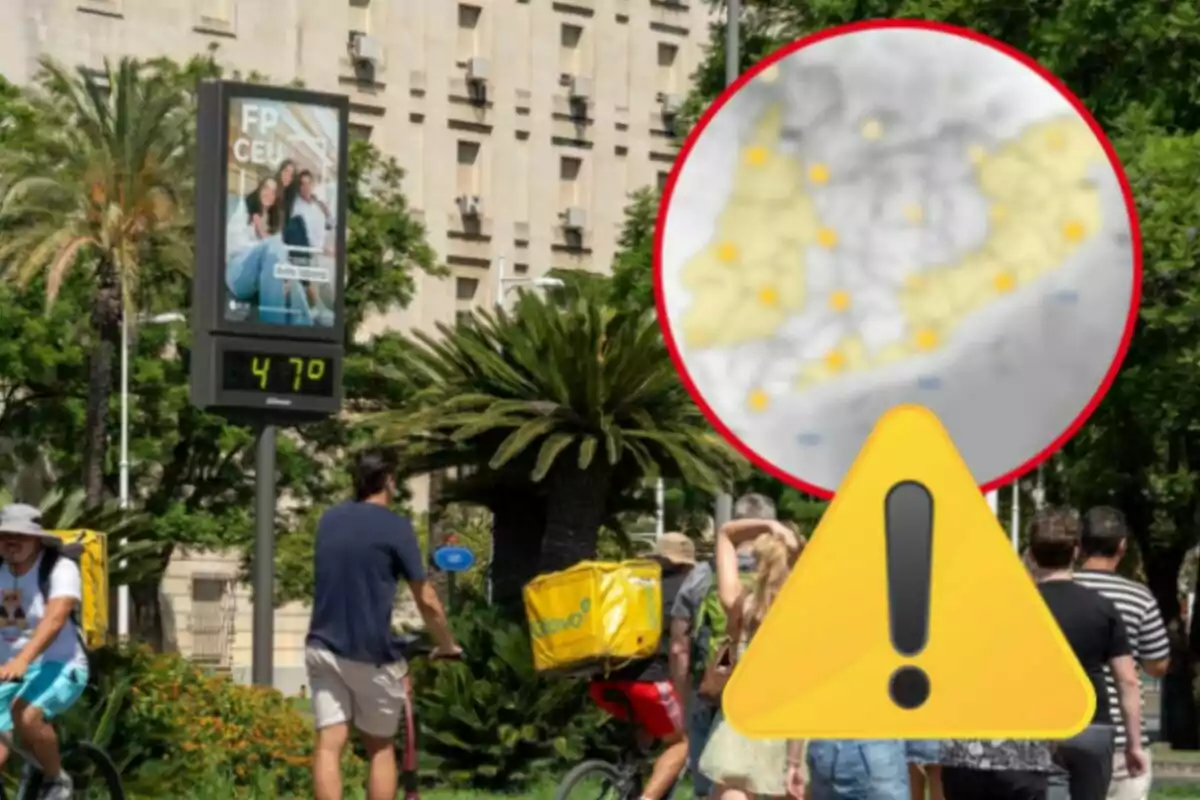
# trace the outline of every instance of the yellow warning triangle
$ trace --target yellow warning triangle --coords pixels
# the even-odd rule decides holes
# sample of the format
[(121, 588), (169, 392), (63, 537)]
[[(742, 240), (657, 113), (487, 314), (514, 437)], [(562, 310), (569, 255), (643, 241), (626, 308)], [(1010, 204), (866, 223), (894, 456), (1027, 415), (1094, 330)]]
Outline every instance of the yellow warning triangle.
[[(881, 418), (837, 492), (797, 565), (730, 679), (724, 693), (723, 710), (729, 722), (744, 735), (759, 738), (1066, 738), (1082, 730), (1092, 719), (1096, 700), (1090, 683), (944, 427), (932, 412), (918, 406), (901, 406)], [(892, 644), (884, 502), (897, 483), (920, 482), (932, 497), (932, 535), (927, 637), (924, 648), (912, 658), (901, 655)], [(911, 710), (898, 706), (888, 689), (895, 671), (913, 665), (928, 677), (928, 696)]]

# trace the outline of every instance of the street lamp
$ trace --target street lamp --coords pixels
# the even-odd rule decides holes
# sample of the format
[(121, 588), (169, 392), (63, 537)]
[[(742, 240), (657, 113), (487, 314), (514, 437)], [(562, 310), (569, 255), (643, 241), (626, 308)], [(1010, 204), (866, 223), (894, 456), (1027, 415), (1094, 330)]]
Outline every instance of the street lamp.
[[(740, 32), (741, 0), (727, 0), (727, 20), (725, 62), (725, 79), (726, 87), (731, 86), (738, 78), (740, 70)], [(732, 495), (723, 491), (717, 495), (714, 507), (713, 520), (714, 533), (732, 518)]]
[(508, 290), (524, 285), (528, 285), (538, 288), (562, 288), (565, 284), (561, 279), (550, 277), (528, 277), (522, 276), (506, 277), (505, 273), (506, 259), (502, 256), (497, 259), (495, 303), (496, 308), (502, 308)]
[[(121, 339), (120, 440), (119, 481), (119, 505), (122, 510), (128, 509), (129, 502), (129, 320), (127, 315), (122, 314)], [(118, 588), (118, 636), (127, 637), (129, 633), (129, 587), (121, 584)], [(152, 315), (142, 314), (137, 316), (136, 323), (142, 325), (160, 325), (178, 323), (186, 320), (185, 314), (176, 311)]]
[[(505, 272), (506, 261), (504, 256), (499, 256), (496, 262), (496, 288), (494, 304), (497, 309), (502, 308), (508, 291), (519, 286), (526, 285), (538, 288), (561, 288), (566, 284), (561, 279), (552, 277), (528, 277), (522, 276), (506, 277)], [(486, 581), (486, 595), (487, 603), (491, 605), (493, 583), (491, 573), (493, 567), (495, 550), (494, 537), (489, 540), (488, 574)]]

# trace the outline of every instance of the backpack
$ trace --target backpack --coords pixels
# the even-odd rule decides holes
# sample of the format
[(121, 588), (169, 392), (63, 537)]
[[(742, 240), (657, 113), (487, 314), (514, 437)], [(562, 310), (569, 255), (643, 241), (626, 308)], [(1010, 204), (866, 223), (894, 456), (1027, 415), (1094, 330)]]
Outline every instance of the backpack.
[[(88, 546), (82, 535), (70, 542), (58, 532), (48, 532), (58, 535), (65, 540), (59, 549), (45, 548), (38, 566), (38, 586), (44, 602), (48, 597), (51, 573), (60, 558), (67, 558), (73, 561), (81, 568), (81, 600), (72, 611), (70, 618), (75, 627), (77, 637), (85, 651), (92, 649), (92, 643), (97, 640), (91, 629), (95, 625), (85, 626), (81, 609), (86, 610), (85, 600), (88, 596), (88, 576), (85, 572), (83, 561)], [(4, 565), (4, 559), (0, 556), (0, 566)]]
[[(693, 638), (693, 653), (692, 658), (693, 676), (697, 686), (702, 678), (708, 665), (727, 641), (727, 615), (719, 597), (716, 574), (714, 569), (710, 588), (697, 609)], [(754, 573), (740, 572), (740, 578), (744, 590), (752, 591), (755, 577)]]

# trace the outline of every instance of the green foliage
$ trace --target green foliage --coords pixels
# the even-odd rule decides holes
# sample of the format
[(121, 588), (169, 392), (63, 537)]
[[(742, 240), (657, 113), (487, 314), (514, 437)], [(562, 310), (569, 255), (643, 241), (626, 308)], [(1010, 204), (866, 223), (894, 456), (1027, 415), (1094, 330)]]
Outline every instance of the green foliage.
[(578, 681), (541, 678), (533, 669), (529, 637), (523, 627), (477, 602), (469, 602), (452, 619), (452, 626), (465, 651), (463, 662), (433, 664), (423, 661), (414, 664), (414, 689), (420, 729), (421, 770), (431, 783), (517, 793), (529, 787), (532, 782), (561, 774), (585, 756), (614, 756), (618, 727), (589, 701), (585, 684)]
[(619, 248), (613, 262), (611, 288), (612, 302), (615, 306), (631, 310), (646, 310), (655, 308), (654, 284), (652, 270), (656, 222), (661, 198), (658, 192), (647, 187), (632, 194), (625, 211), (625, 218), (618, 242)]
[(676, 377), (652, 315), (619, 313), (581, 298), (565, 307), (528, 293), (519, 299), (516, 312), (481, 313), (472, 323), (439, 327), (437, 336), (416, 332), (417, 346), (411, 350), (410, 372), (421, 385), (410, 408), (381, 414), (373, 420), (381, 442), (395, 444), (424, 456), (424, 460), (461, 458), (461, 465), (474, 465), (476, 454), (486, 454), (485, 469), (499, 471), (526, 454), (534, 456), (528, 478), (539, 483), (568, 452), (582, 470), (601, 459), (614, 469), (632, 463), (644, 474), (677, 475), (700, 487), (715, 487), (734, 471), (736, 463), (722, 442), (711, 432)]
[[(309, 769), (313, 737), (310, 723), (289, 700), (273, 690), (234, 684), (228, 677), (211, 674), (176, 655), (156, 655), (144, 648), (100, 650), (92, 654), (93, 680), (79, 702), (60, 721), (68, 738), (91, 738), (106, 748), (120, 768), (133, 797), (177, 797), (210, 775), (225, 775), (241, 790), (255, 786), (265, 789), (268, 774), (271, 796), (311, 796)], [(348, 755), (344, 765), (347, 783), (362, 783), (364, 765), (356, 756)]]

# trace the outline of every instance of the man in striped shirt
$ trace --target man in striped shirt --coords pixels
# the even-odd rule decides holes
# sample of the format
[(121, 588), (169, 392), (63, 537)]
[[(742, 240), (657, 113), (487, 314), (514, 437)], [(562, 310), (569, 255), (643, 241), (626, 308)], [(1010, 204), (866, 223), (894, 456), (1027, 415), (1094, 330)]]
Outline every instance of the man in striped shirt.
[[(1169, 653), (1168, 637), (1158, 605), (1153, 595), (1145, 586), (1116, 574), (1117, 567), (1127, 550), (1129, 531), (1123, 514), (1114, 508), (1097, 506), (1084, 516), (1081, 546), (1083, 565), (1075, 574), (1075, 581), (1102, 594), (1115, 605), (1122, 618), (1135, 659), (1151, 678), (1160, 678), (1167, 672)], [(1108, 800), (1144, 800), (1148, 798), (1151, 782), (1151, 770), (1132, 778), (1126, 768), (1124, 751), (1125, 731), (1117, 726), (1113, 774), (1108, 795)], [(1105, 679), (1108, 701), (1114, 719), (1119, 719), (1118, 691), (1112, 673), (1106, 669)], [(1143, 729), (1142, 738), (1145, 745), (1149, 741)]]

